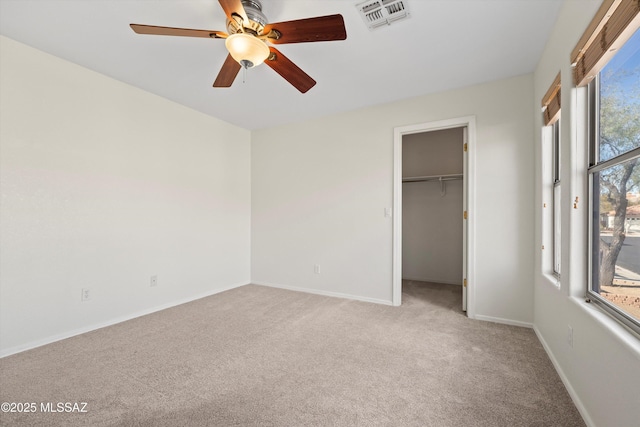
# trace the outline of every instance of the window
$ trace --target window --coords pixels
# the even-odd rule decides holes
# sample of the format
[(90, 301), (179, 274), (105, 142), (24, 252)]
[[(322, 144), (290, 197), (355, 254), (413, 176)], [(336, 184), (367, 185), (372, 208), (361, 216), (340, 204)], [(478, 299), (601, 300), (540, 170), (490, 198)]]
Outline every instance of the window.
[(590, 105), (594, 112), (592, 118), (589, 173), (591, 204), (591, 279), (589, 294), (610, 308), (619, 316), (633, 324), (640, 325), (640, 251), (640, 234), (626, 225), (633, 211), (638, 209), (638, 195), (640, 188), (640, 79), (640, 30), (620, 50), (617, 55), (603, 68), (589, 85)]
[(588, 159), (589, 205), (589, 276), (587, 296), (614, 317), (640, 334), (640, 232), (631, 225), (640, 212), (640, 30), (640, 2), (628, 0), (617, 1), (606, 0), (573, 53), (574, 79), (577, 86), (585, 86), (588, 93), (589, 154)]
[(560, 120), (556, 120), (552, 126), (552, 166), (553, 198), (552, 202), (553, 216), (553, 230), (552, 234), (553, 246), (553, 273), (559, 277), (561, 272), (561, 192), (560, 169)]
[(552, 187), (549, 193), (552, 199), (551, 206), (552, 212), (551, 223), (552, 259), (553, 273), (559, 278), (561, 270), (561, 213), (560, 150), (560, 111), (561, 79), (559, 73), (542, 100), (542, 109), (544, 125), (548, 127), (550, 132), (548, 133), (551, 147), (550, 153), (551, 175), (549, 181)]

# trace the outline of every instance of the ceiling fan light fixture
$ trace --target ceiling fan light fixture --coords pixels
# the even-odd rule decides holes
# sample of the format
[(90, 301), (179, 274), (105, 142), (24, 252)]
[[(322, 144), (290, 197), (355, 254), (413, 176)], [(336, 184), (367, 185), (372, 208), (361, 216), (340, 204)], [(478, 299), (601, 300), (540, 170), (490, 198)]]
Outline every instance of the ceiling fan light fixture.
[(233, 58), (245, 68), (250, 68), (261, 64), (270, 56), (270, 50), (266, 43), (253, 35), (245, 33), (238, 33), (228, 36), (225, 42), (226, 47)]

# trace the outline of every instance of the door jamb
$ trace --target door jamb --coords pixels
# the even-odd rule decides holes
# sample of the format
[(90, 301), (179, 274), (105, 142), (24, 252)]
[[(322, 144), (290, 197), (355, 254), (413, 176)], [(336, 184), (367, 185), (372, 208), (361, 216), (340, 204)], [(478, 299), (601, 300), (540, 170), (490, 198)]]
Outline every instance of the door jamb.
[(462, 127), (466, 127), (468, 132), (466, 168), (463, 172), (467, 193), (466, 208), (468, 213), (467, 222), (466, 262), (467, 296), (467, 317), (475, 318), (476, 287), (475, 274), (475, 160), (476, 134), (476, 116), (465, 116), (461, 117), (394, 128), (394, 158), (393, 197), (393, 239), (392, 272), (392, 305), (397, 306), (401, 305), (402, 291), (402, 136), (411, 134)]

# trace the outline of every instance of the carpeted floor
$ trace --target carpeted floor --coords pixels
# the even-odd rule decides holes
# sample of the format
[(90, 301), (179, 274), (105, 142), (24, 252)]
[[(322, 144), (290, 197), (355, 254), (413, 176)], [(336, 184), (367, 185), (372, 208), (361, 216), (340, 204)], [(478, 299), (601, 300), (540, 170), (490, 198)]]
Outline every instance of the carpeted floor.
[[(0, 359), (0, 398), (2, 402), (35, 402), (36, 413), (0, 413), (2, 426), (188, 426), (541, 426), (585, 426), (533, 330), (467, 319), (460, 309), (460, 287), (407, 281), (404, 285), (403, 307), (392, 307), (250, 285), (2, 359)], [(43, 412), (48, 403), (56, 410), (58, 403), (87, 403), (84, 413)]]

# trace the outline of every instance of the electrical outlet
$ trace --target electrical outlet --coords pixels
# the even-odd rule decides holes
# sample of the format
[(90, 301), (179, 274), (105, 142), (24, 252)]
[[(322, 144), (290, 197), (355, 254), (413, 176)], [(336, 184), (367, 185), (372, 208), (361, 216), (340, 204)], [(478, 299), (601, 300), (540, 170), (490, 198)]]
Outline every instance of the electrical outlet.
[(82, 302), (89, 301), (92, 299), (92, 293), (90, 288), (82, 288), (81, 295), (81, 300)]
[(153, 287), (157, 286), (158, 282), (158, 278), (157, 275), (152, 275), (150, 279), (150, 286)]
[(320, 266), (319, 264), (315, 264), (314, 267), (314, 273), (316, 274), (320, 274)]
[(567, 340), (568, 344), (572, 349), (573, 347), (573, 330), (572, 326), (568, 325), (568, 329)]

